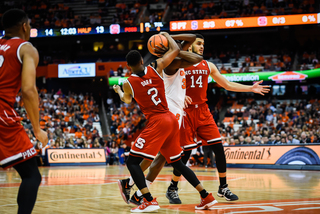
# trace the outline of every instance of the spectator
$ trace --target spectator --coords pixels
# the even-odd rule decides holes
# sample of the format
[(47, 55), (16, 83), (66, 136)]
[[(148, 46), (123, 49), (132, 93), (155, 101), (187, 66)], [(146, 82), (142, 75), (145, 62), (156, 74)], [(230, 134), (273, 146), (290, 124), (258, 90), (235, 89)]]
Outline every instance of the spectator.
[(287, 144), (300, 144), (300, 141), (294, 138), (293, 135), (294, 134), (290, 134), (289, 133), (288, 138)]
[(311, 142), (310, 138), (307, 138), (306, 134), (307, 133), (303, 132), (302, 131), (301, 136), (300, 144), (311, 143)]

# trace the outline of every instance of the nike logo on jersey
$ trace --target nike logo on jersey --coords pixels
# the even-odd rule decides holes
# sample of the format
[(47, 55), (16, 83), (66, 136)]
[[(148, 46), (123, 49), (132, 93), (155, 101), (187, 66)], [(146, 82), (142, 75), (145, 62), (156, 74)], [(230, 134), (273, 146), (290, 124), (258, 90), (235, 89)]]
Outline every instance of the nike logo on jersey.
[(151, 79), (147, 79), (149, 80), (146, 80), (142, 82), (141, 81), (142, 86), (145, 86), (149, 84), (152, 84), (152, 80)]
[(203, 74), (207, 75), (208, 74), (208, 70), (185, 70), (185, 74), (187, 75), (198, 74)]
[(11, 47), (9, 45), (0, 45), (0, 50), (6, 51)]

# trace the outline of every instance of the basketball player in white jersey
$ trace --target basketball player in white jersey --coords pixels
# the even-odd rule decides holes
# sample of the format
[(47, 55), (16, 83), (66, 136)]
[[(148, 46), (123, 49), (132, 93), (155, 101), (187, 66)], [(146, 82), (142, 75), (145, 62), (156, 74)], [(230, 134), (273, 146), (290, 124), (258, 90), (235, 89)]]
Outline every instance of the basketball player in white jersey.
[[(182, 40), (180, 53), (176, 59), (164, 70), (163, 75), (166, 97), (169, 110), (175, 115), (179, 123), (179, 129), (181, 125), (184, 112), (183, 109), (188, 106), (186, 105), (191, 103), (191, 98), (186, 96), (186, 82), (184, 68), (200, 62), (203, 58), (201, 56), (187, 51), (189, 46), (196, 40), (196, 36), (192, 34), (182, 34), (178, 35), (171, 35), (174, 40)], [(148, 187), (157, 176), (163, 167), (166, 161), (164, 157), (159, 153), (152, 163), (147, 160), (143, 160), (140, 165), (143, 171), (144, 171), (150, 166), (149, 172), (146, 178)], [(130, 178), (118, 181), (119, 188), (124, 201), (127, 203), (132, 203), (140, 206), (140, 201), (142, 201), (142, 193), (138, 190), (129, 200), (131, 187), (134, 185), (133, 179), (130, 176)], [(162, 45), (162, 47), (157, 46), (156, 49), (160, 56), (168, 49)], [(154, 68), (157, 66), (155, 61), (151, 63)]]

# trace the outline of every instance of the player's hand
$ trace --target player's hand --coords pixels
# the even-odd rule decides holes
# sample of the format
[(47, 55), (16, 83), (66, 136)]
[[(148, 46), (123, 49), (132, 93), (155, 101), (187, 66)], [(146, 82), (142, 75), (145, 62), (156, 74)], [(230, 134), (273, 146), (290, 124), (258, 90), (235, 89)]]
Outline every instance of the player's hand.
[(113, 85), (113, 88), (116, 93), (120, 92), (118, 91), (121, 90), (120, 86), (118, 85)]
[(184, 104), (184, 108), (188, 108), (188, 104), (192, 104), (192, 98), (186, 95), (185, 97)]
[(262, 94), (260, 95), (264, 95), (264, 94), (269, 92), (271, 90), (269, 89), (270, 87), (271, 86), (267, 86), (259, 85), (264, 81), (262, 80), (256, 83), (252, 86), (252, 92)]
[(156, 54), (161, 57), (162, 55), (166, 53), (169, 49), (169, 48), (165, 46), (161, 43), (160, 42), (161, 47), (157, 45), (155, 46), (155, 50), (154, 48)]
[(165, 36), (169, 36), (170, 35), (166, 32), (163, 31), (158, 34)]
[(42, 143), (43, 147), (45, 147), (47, 145), (48, 141), (48, 137), (46, 132), (41, 129), (37, 132), (34, 132), (36, 138)]

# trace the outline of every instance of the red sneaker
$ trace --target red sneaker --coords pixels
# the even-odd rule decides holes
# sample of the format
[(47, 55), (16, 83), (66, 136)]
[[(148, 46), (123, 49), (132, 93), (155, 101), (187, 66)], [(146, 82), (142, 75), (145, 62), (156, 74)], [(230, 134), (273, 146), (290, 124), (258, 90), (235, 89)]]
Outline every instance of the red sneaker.
[(214, 205), (214, 204), (218, 203), (212, 195), (212, 193), (211, 193), (205, 198), (201, 198), (201, 203), (199, 205), (195, 206), (195, 209), (200, 210), (204, 210), (208, 209)]
[(139, 206), (130, 210), (132, 211), (130, 212), (134, 213), (151, 212), (155, 211), (156, 210), (160, 209), (160, 207), (155, 197), (152, 201), (148, 202), (144, 197), (143, 199), (143, 203)]

